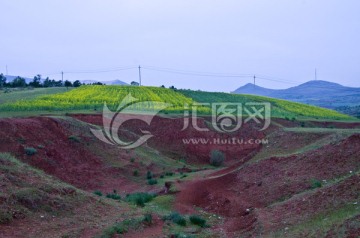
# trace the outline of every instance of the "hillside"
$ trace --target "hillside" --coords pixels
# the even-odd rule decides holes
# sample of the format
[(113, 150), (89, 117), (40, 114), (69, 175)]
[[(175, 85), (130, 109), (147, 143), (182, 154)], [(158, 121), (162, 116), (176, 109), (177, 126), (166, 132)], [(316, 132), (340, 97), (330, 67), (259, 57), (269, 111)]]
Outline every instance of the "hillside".
[[(30, 100), (21, 100), (0, 104), (0, 109), (7, 112), (48, 111), (67, 111), (86, 110), (90, 112), (97, 111), (101, 111), (105, 102), (110, 109), (115, 110), (123, 99), (129, 94), (140, 101), (152, 101), (168, 103), (172, 105), (165, 110), (166, 112), (183, 113), (184, 108), (184, 104), (191, 105), (196, 102), (203, 103), (230, 102), (244, 103), (249, 102), (270, 102), (272, 106), (271, 116), (275, 117), (290, 118), (318, 118), (341, 119), (350, 119), (350, 117), (331, 110), (272, 98), (249, 95), (242, 95), (223, 93), (215, 93), (186, 90), (172, 90), (164, 88), (152, 87), (116, 86), (110, 86), (88, 85), (61, 93), (41, 96)], [(139, 109), (144, 110), (150, 110), (160, 108), (160, 106), (143, 103)], [(199, 113), (208, 115), (211, 113), (210, 106), (199, 107)]]
[(286, 89), (279, 90), (263, 88), (258, 86), (255, 86), (251, 84), (247, 84), (235, 90), (233, 93), (240, 94), (249, 94), (254, 95), (265, 96), (299, 102), (313, 105), (327, 108), (334, 109), (340, 106), (355, 106), (359, 104), (360, 100), (360, 88), (356, 88), (346, 87), (339, 84), (325, 81), (318, 80), (310, 81), (300, 85)]
[(205, 103), (220, 102), (237, 102), (241, 103), (254, 102), (270, 102), (272, 107), (271, 110), (272, 117), (291, 118), (304, 117), (321, 118), (344, 119), (349, 119), (350, 117), (332, 110), (322, 108), (304, 104), (271, 98), (251, 95), (244, 95), (223, 93), (209, 92), (196, 91), (186, 90), (180, 90), (181, 93), (197, 102)]

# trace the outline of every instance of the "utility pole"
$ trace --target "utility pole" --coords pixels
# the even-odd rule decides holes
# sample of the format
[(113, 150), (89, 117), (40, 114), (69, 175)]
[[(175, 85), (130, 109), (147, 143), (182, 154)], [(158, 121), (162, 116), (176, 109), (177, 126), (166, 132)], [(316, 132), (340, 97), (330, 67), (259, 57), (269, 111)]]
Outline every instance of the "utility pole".
[(8, 66), (6, 64), (6, 75), (8, 75)]
[(254, 80), (254, 83), (253, 81), (254, 87), (255, 90), (256, 86), (256, 76), (254, 74), (254, 78), (253, 76)]
[(61, 72), (62, 76), (62, 82), (63, 80), (63, 75), (64, 75), (63, 71)]
[(141, 68), (140, 64), (138, 68), (139, 70), (139, 86), (141, 86)]

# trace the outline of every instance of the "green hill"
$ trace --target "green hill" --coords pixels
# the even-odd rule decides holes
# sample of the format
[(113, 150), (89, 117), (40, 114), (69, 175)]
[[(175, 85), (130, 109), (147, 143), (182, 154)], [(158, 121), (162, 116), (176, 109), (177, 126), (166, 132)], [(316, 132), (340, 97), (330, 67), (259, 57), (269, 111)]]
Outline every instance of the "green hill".
[[(91, 85), (83, 86), (61, 93), (42, 95), (32, 99), (25, 98), (10, 102), (4, 98), (5, 103), (0, 104), (0, 110), (4, 112), (33, 112), (37, 111), (41, 112), (70, 111), (88, 111), (101, 110), (105, 102), (111, 110), (115, 110), (124, 98), (129, 94), (140, 102), (149, 101), (165, 102), (173, 105), (166, 109), (166, 113), (183, 113), (185, 103), (190, 106), (196, 102), (201, 103), (207, 103), (234, 102), (238, 103), (259, 102), (270, 102), (272, 107), (271, 113), (271, 117), (294, 118), (335, 119), (354, 119), (351, 117), (328, 109), (277, 99), (259, 96), (235, 94), (207, 92), (186, 90), (172, 90), (164, 88), (154, 87), (116, 86), (107, 86)], [(137, 106), (137, 109), (145, 110), (159, 109), (155, 106), (147, 102)], [(212, 110), (208, 107), (200, 107), (198, 111), (201, 114), (209, 115)]]
[(269, 102), (271, 105), (271, 113), (272, 117), (292, 118), (301, 117), (321, 118), (334, 119), (350, 119), (351, 117), (337, 112), (332, 110), (304, 104), (266, 97), (250, 95), (240, 94), (235, 94), (212, 92), (195, 91), (187, 90), (180, 90), (179, 92), (185, 96), (190, 98), (197, 102), (202, 103), (213, 103), (228, 102), (243, 103), (243, 104), (251, 102)]

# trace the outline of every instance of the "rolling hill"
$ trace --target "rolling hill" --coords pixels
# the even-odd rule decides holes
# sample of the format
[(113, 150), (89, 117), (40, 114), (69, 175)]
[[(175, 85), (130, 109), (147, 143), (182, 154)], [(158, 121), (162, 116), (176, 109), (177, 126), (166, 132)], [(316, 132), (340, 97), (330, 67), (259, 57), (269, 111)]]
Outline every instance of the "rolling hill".
[[(196, 102), (203, 103), (226, 102), (246, 103), (249, 102), (269, 102), (272, 107), (272, 116), (284, 118), (298, 118), (305, 117), (309, 118), (350, 119), (351, 117), (339, 113), (335, 111), (308, 105), (282, 100), (272, 98), (249, 95), (241, 95), (225, 93), (216, 93), (186, 90), (172, 90), (164, 88), (152, 87), (116, 86), (110, 86), (86, 85), (66, 92), (40, 96), (34, 99), (28, 100), (20, 100), (13, 102), (8, 102), (0, 105), (0, 110), (7, 111), (71, 111), (78, 110), (101, 111), (105, 101), (111, 110), (115, 110), (121, 101), (129, 94), (141, 101), (154, 101), (168, 103), (172, 105), (166, 109), (167, 112), (178, 113), (183, 113), (185, 104), (191, 105)], [(209, 115), (211, 111), (209, 106), (199, 107), (199, 113)], [(151, 109), (152, 106), (144, 104), (142, 110)]]
[(238, 94), (247, 94), (263, 96), (288, 100), (297, 102), (304, 103), (327, 108), (334, 109), (341, 106), (355, 106), (360, 104), (360, 88), (345, 87), (339, 84), (325, 81), (317, 80), (313, 80), (300, 85), (286, 89), (277, 90), (273, 89), (269, 89), (258, 86), (254, 86), (253, 84), (247, 84), (239, 88), (232, 92)]

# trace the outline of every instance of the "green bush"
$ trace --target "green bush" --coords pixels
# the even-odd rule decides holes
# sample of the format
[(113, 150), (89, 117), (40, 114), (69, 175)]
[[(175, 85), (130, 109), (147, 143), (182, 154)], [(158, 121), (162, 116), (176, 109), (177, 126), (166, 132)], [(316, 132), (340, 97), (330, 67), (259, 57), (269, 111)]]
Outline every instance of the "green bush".
[(313, 189), (322, 187), (322, 185), (321, 181), (320, 181), (316, 179), (312, 179), (311, 182), (311, 188)]
[(148, 213), (144, 215), (143, 222), (149, 224), (153, 223), (152, 222), (152, 214)]
[(186, 226), (186, 219), (177, 212), (173, 212), (167, 216), (164, 217), (163, 220), (169, 220), (176, 224), (180, 225), (181, 226)]
[(75, 142), (79, 143), (80, 142), (80, 138), (74, 135), (72, 135), (68, 137), (69, 140)]
[(149, 185), (154, 185), (158, 183), (159, 182), (155, 179), (149, 179), (148, 182)]
[(175, 174), (172, 172), (166, 172), (165, 175), (168, 176), (173, 176)]
[(127, 195), (125, 200), (128, 202), (130, 202), (142, 207), (145, 206), (145, 203), (150, 202), (155, 196), (155, 195), (147, 193), (135, 193), (133, 194), (129, 194)]
[(34, 148), (32, 147), (28, 147), (26, 148), (25, 149), (25, 153), (30, 156), (36, 154), (37, 152), (38, 151)]
[(218, 150), (212, 150), (210, 154), (210, 164), (217, 167), (222, 165), (225, 159), (225, 157), (224, 153)]
[(132, 164), (135, 160), (136, 159), (132, 157), (130, 160), (131, 163), (132, 161)]
[(152, 179), (153, 177), (153, 175), (151, 171), (147, 171), (146, 179), (147, 178), (148, 179)]
[(110, 193), (112, 194), (107, 194), (106, 197), (112, 199), (117, 200), (121, 200), (121, 196), (116, 193)]
[(189, 218), (191, 223), (195, 225), (197, 225), (201, 227), (205, 227), (206, 225), (206, 220), (196, 215), (191, 215)]
[(138, 170), (134, 170), (133, 172), (133, 176), (138, 176), (139, 175), (139, 171)]
[(101, 191), (96, 190), (96, 191), (93, 192), (94, 194), (98, 196), (102, 196), (103, 195)]

